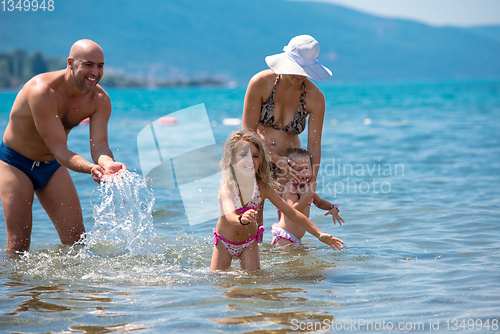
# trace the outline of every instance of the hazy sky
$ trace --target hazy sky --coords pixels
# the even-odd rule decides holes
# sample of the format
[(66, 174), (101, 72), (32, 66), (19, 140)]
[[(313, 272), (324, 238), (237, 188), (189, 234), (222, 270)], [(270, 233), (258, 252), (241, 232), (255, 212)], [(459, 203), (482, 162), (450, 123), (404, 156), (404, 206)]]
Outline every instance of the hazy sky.
[(379, 16), (409, 19), (436, 26), (451, 25), (458, 26), (500, 25), (500, 0), (320, 0), (318, 1), (330, 2), (361, 11)]

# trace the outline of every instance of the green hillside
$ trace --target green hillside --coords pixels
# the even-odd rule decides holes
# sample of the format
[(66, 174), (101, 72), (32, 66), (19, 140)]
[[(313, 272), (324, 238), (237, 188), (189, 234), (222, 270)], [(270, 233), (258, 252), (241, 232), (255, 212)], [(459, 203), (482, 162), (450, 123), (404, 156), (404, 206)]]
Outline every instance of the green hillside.
[(488, 37), (479, 30), (446, 27), (438, 28), (408, 21), (379, 18), (330, 4), (276, 0), (233, 1), (227, 0), (203, 0), (167, 1), (151, 0), (146, 3), (128, 0), (116, 1), (89, 0), (84, 2), (57, 2), (53, 12), (0, 12), (0, 51), (9, 52), (21, 47), (31, 52), (40, 50), (48, 56), (66, 57), (72, 43), (81, 38), (90, 38), (99, 43), (105, 51), (107, 69), (137, 79), (155, 79), (166, 80), (210, 78), (226, 81), (234, 80), (244, 85), (253, 74), (266, 67), (264, 56), (281, 52), (292, 36), (309, 33), (318, 40), (321, 46), (320, 61), (333, 71), (334, 81), (500, 78), (500, 40)]

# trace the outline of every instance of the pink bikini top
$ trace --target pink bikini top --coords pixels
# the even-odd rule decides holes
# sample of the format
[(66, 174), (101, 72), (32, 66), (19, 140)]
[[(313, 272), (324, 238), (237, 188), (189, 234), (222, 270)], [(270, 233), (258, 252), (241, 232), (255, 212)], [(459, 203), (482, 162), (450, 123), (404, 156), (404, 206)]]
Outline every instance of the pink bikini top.
[(244, 208), (243, 205), (243, 201), (239, 194), (240, 192), (238, 186), (238, 190), (234, 199), (233, 198), (233, 202), (235, 209), (236, 214), (241, 214), (251, 209), (256, 210), (258, 209), (262, 201), (262, 200), (259, 187), (257, 183), (256, 179), (254, 179), (254, 184), (253, 191), (251, 199)]
[[(253, 192), (250, 200), (247, 205), (243, 207), (243, 201), (240, 196), (239, 186), (236, 186), (235, 196), (233, 199), (233, 203), (235, 210), (235, 214), (242, 214), (251, 209), (252, 209), (257, 211), (262, 202), (262, 200), (259, 187), (256, 180), (254, 178), (254, 183)], [(219, 206), (222, 210), (221, 198), (219, 196)]]

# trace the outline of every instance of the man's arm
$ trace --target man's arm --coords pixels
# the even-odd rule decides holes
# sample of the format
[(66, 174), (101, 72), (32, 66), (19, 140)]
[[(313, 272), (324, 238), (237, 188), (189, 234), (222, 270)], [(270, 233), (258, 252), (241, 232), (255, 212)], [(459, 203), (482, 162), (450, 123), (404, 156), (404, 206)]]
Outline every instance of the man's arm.
[(93, 161), (104, 169), (105, 174), (112, 174), (117, 172), (122, 169), (126, 169), (124, 164), (114, 161), (114, 157), (108, 143), (108, 123), (111, 113), (111, 102), (108, 95), (103, 91), (98, 93), (97, 94), (97, 107), (95, 112), (90, 117), (89, 129), (90, 143), (90, 148)]
[(67, 146), (67, 135), (58, 114), (58, 106), (56, 93), (49, 87), (43, 83), (37, 83), (31, 86), (28, 96), (28, 101), (33, 117), (34, 122), (38, 132), (54, 157), (60, 164), (76, 172), (85, 173), (90, 174), (94, 165), (79, 155), (69, 150)]

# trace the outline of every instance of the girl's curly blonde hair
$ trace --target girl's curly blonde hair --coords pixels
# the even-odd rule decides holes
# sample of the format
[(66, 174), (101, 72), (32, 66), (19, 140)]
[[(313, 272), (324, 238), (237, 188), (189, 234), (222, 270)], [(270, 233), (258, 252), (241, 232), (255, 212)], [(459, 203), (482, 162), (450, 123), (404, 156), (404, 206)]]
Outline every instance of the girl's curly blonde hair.
[(221, 183), (226, 185), (232, 189), (236, 189), (236, 178), (233, 167), (236, 162), (236, 157), (235, 155), (239, 147), (246, 142), (254, 144), (259, 153), (260, 164), (255, 174), (256, 178), (261, 181), (274, 187), (276, 186), (275, 182), (272, 178), (272, 175), (270, 169), (270, 159), (266, 153), (264, 143), (257, 133), (240, 130), (232, 133), (228, 138), (225, 144), (224, 154), (221, 161), (220, 166), (222, 178)]

